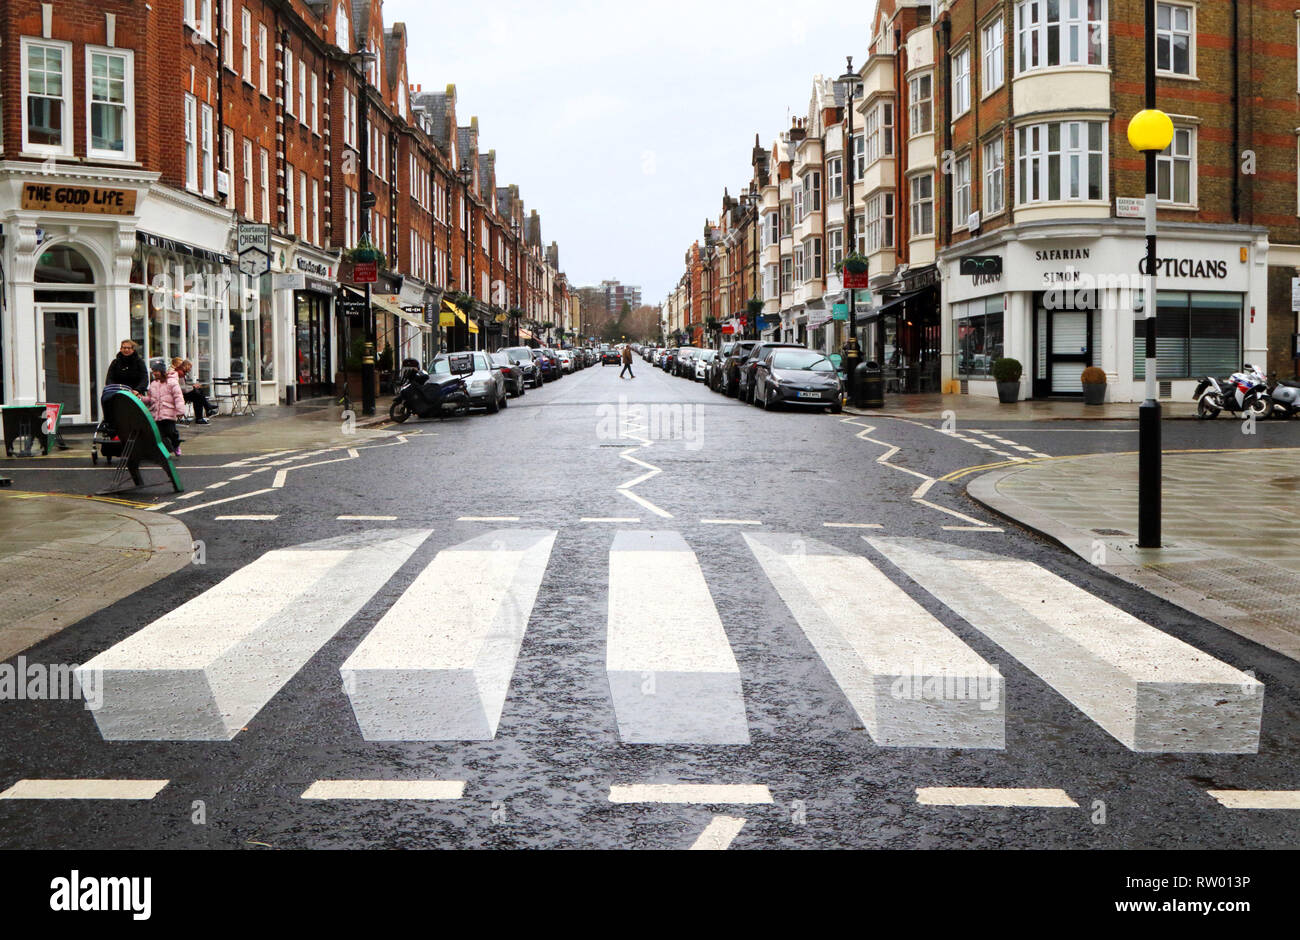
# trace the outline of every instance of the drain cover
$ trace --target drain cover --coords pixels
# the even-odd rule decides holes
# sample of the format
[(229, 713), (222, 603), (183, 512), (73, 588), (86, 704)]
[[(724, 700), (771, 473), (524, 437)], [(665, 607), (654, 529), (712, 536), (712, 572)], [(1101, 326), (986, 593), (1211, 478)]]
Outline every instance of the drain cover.
[(1114, 529), (1093, 529), (1092, 532), (1097, 535), (1106, 536), (1129, 536), (1129, 533), (1122, 530)]

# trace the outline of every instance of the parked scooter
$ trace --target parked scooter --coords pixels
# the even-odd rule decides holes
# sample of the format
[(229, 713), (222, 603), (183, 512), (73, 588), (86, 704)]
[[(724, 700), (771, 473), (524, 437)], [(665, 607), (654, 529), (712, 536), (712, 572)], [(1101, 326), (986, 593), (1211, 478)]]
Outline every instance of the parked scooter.
[(1275, 380), (1269, 388), (1269, 393), (1272, 404), (1272, 417), (1279, 418), (1290, 418), (1300, 413), (1300, 381), (1287, 380), (1281, 381)]
[(452, 374), (431, 376), (414, 360), (404, 360), (402, 370), (396, 382), (395, 398), (390, 408), (390, 418), (397, 423), (403, 423), (413, 416), (424, 419), (437, 417), (441, 419), (466, 413), (470, 405), (468, 390), (464, 380), (461, 376), (472, 370), (472, 360), (468, 370), (457, 371), (458, 363), (454, 355), (451, 359)]
[(1266, 382), (1261, 374), (1249, 363), (1243, 365), (1243, 370), (1227, 378), (1203, 377), (1199, 382), (1194, 392), (1193, 399), (1197, 404), (1197, 414), (1199, 418), (1215, 418), (1223, 410), (1236, 414), (1249, 414), (1258, 419), (1267, 418), (1274, 408)]

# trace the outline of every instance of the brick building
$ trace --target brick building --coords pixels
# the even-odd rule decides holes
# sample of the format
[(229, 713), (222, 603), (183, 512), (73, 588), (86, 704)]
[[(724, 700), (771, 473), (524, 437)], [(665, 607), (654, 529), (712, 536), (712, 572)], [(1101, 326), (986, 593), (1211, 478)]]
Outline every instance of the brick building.
[[(0, 403), (60, 401), (71, 424), (96, 420), (100, 382), (121, 338), (131, 336), (149, 357), (192, 359), (200, 381), (230, 378), (261, 403), (332, 393), (349, 364), (354, 374), (363, 324), (360, 287), (351, 283), (348, 253), (366, 237), (385, 254), (372, 304), (382, 365), (456, 346), (495, 346), (511, 339), (509, 309), (531, 303), (541, 312), (567, 308), (565, 284), (544, 248), (514, 233), (524, 225), (518, 190), (497, 185), (495, 153), (479, 151), (477, 122), (458, 128), (454, 87), (429, 95), (410, 83), (404, 24), (384, 25), (382, 0), (59, 0), (6, 0), (0, 34), (0, 220), (4, 236), (0, 265)], [(271, 228), (270, 273), (249, 279), (235, 267), (239, 223), (265, 223)], [(465, 311), (445, 302), (453, 291), (473, 296)], [(511, 274), (534, 263), (537, 271), (511, 289)]]

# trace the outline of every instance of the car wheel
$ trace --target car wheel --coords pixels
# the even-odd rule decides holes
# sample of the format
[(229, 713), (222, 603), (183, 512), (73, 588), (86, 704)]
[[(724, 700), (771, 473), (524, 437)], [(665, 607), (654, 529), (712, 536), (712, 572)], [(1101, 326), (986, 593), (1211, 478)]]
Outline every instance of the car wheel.
[(500, 403), (496, 396), (492, 396), (487, 403), (486, 409), (488, 414), (495, 414), (499, 412), (501, 407)]
[(404, 423), (410, 416), (409, 410), (405, 402), (401, 399), (396, 399), (390, 407), (390, 419), (399, 424)]

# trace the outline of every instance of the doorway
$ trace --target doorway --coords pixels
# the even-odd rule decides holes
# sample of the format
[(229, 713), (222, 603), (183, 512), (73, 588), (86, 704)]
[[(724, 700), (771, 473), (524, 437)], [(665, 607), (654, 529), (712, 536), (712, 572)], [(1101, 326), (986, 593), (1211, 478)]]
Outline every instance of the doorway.
[(1093, 334), (1093, 311), (1086, 309), (1049, 309), (1043, 305), (1041, 294), (1037, 299), (1034, 325), (1036, 362), (1034, 371), (1033, 394), (1035, 398), (1081, 396), (1083, 391), (1081, 378), (1082, 370), (1092, 364)]
[(59, 402), (63, 404), (63, 419), (77, 424), (93, 420), (92, 400), (92, 376), (96, 373), (93, 359), (92, 308), (88, 305), (37, 305), (37, 319), (40, 332), (41, 365), (39, 373), (39, 395), (42, 402)]

